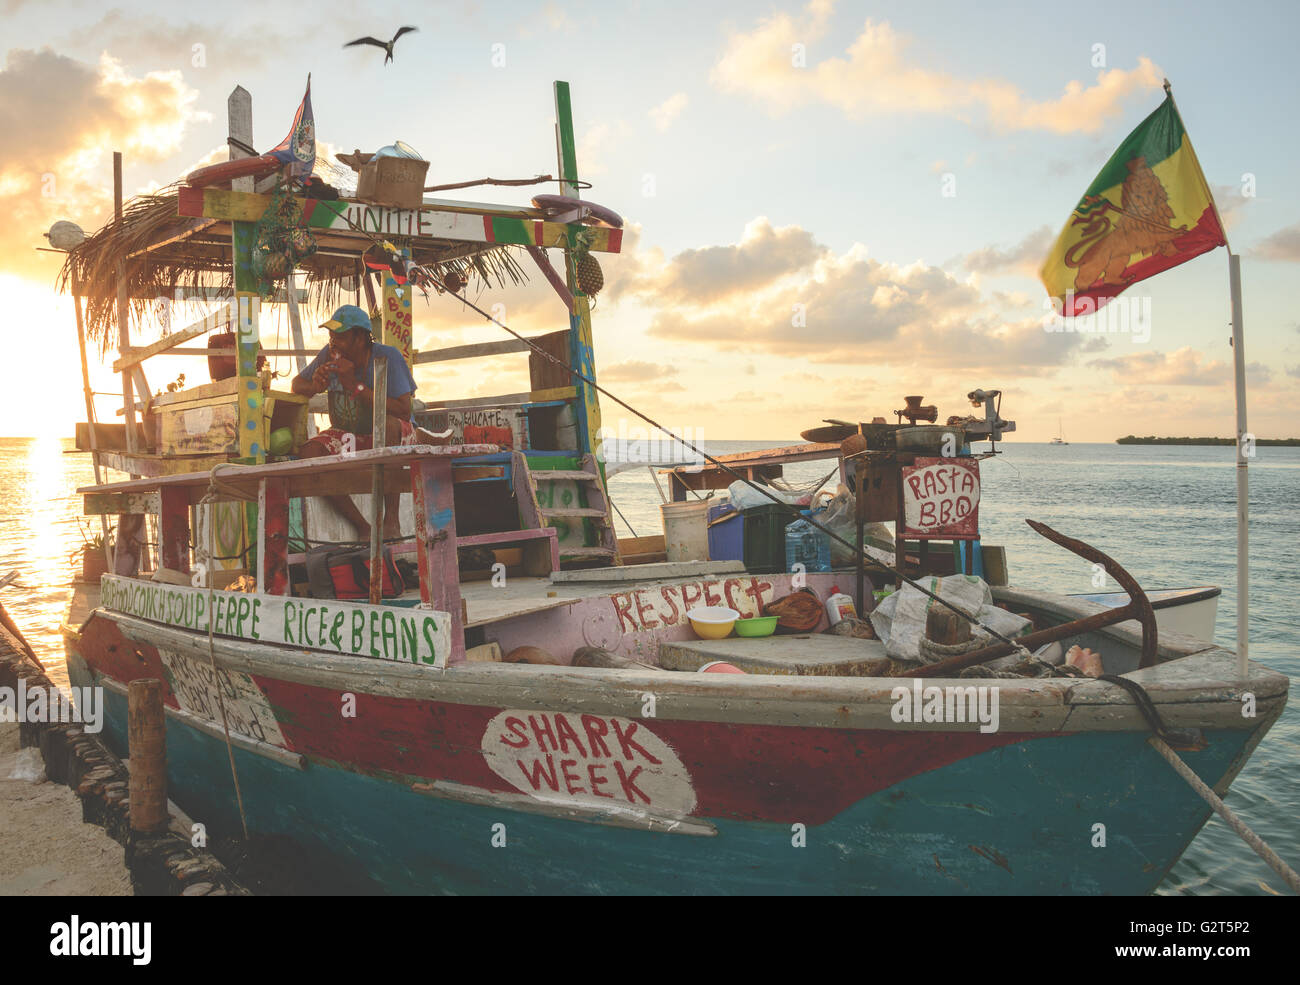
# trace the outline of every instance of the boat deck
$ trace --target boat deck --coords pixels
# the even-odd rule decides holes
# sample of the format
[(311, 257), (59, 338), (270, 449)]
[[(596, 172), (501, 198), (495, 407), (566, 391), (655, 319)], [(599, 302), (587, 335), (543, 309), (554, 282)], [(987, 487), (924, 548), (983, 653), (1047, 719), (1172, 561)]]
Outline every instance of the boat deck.
[[(472, 628), (527, 614), (567, 605), (584, 599), (633, 590), (642, 590), (689, 583), (705, 578), (749, 577), (743, 570), (720, 572), (717, 568), (733, 566), (706, 562), (677, 562), (671, 563), (584, 570), (582, 580), (564, 578), (553, 581), (547, 577), (509, 576), (504, 585), (495, 585), (489, 580), (464, 581), (459, 585), (466, 609), (466, 628)], [(66, 622), (73, 629), (80, 627), (99, 604), (100, 588), (98, 584), (76, 582)], [(419, 592), (411, 589), (389, 604), (411, 605), (419, 601)], [(640, 577), (629, 578), (628, 572), (636, 572)], [(608, 579), (600, 577), (603, 571), (609, 571)]]

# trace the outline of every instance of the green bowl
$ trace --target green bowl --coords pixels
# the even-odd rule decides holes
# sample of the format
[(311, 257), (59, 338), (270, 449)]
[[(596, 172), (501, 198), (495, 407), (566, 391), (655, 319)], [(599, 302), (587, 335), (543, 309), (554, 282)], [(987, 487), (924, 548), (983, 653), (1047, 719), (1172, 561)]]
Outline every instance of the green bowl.
[(768, 616), (737, 620), (734, 625), (735, 634), (740, 637), (765, 637), (770, 636), (774, 633), (778, 620), (777, 616)]

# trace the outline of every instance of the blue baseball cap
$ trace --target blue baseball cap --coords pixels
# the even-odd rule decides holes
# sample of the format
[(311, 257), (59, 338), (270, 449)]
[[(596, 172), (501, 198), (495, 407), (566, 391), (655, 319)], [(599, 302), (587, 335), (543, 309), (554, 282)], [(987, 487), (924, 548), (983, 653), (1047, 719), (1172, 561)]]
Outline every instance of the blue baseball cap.
[(332, 333), (347, 331), (353, 328), (360, 327), (370, 331), (372, 326), (370, 317), (359, 307), (355, 305), (343, 305), (336, 310), (330, 319), (321, 325)]

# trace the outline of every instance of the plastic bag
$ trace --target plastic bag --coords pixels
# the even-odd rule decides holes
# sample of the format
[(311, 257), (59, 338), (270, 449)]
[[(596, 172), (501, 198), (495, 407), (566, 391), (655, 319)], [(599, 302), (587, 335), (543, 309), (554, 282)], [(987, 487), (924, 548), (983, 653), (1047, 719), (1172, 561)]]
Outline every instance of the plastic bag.
[[(935, 662), (921, 654), (919, 640), (925, 633), (928, 610), (936, 603), (922, 592), (907, 583), (901, 589), (884, 599), (870, 615), (870, 621), (880, 639), (885, 643), (887, 655), (900, 660)], [(989, 586), (976, 576), (954, 575), (945, 578), (931, 577), (918, 580), (918, 584), (991, 629), (1007, 637), (1019, 636), (1029, 625), (1029, 621), (994, 605)], [(972, 626), (973, 639), (992, 641), (993, 637), (977, 626)]]
[[(827, 501), (824, 511), (814, 518), (833, 533), (851, 545), (856, 544), (856, 504), (854, 494), (841, 484), (836, 494)], [(882, 523), (875, 522), (864, 525), (864, 546), (867, 550), (868, 555), (884, 561), (888, 564), (893, 565), (894, 538), (891, 531)], [(831, 557), (833, 566), (846, 566), (856, 563), (855, 548), (831, 539)]]
[[(771, 505), (774, 501), (753, 488), (745, 482), (738, 480), (728, 487), (729, 502), (738, 510), (744, 510), (759, 506)], [(798, 492), (786, 492), (761, 483), (755, 483), (775, 496), (777, 501), (791, 505), (808, 506), (811, 498), (811, 494)]]

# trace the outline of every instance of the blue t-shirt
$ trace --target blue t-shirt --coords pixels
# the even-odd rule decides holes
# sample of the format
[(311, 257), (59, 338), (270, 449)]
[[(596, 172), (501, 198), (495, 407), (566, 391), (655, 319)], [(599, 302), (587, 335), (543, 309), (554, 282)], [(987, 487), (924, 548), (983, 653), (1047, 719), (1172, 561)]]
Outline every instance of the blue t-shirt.
[[(371, 347), (370, 358), (367, 365), (356, 373), (356, 379), (368, 387), (373, 386), (375, 356), (381, 354), (387, 356), (387, 395), (391, 400), (416, 391), (415, 381), (400, 351), (394, 347), (375, 342)], [(370, 433), (371, 421), (368, 415), (362, 420), (362, 405), (351, 391), (345, 393), (336, 373), (330, 372), (328, 380), (329, 415), (331, 426), (353, 433)], [(326, 345), (300, 375), (308, 379), (312, 378), (319, 367), (329, 362), (331, 358), (330, 348)]]

